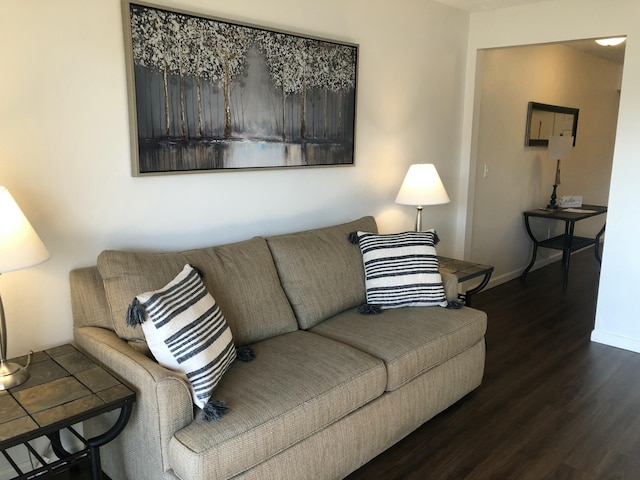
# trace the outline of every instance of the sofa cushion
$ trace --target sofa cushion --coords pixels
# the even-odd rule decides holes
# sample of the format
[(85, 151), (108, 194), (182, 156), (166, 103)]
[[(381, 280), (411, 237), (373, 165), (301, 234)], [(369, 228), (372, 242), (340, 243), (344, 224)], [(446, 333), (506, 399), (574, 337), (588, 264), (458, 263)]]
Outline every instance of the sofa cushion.
[(386, 373), (383, 363), (367, 354), (325, 337), (302, 331), (298, 331), (251, 344), (257, 358), (251, 363), (235, 362), (219, 383), (215, 395), (231, 406), (229, 412), (217, 422), (205, 422), (198, 414), (192, 423), (176, 433), (169, 446), (170, 463), (176, 475), (183, 479), (230, 478), (254, 466), (329, 425), (381, 395), (386, 383)]
[(364, 272), (359, 247), (349, 242), (349, 234), (359, 230), (377, 232), (377, 227), (373, 217), (364, 217), (355, 221), (335, 226), (266, 238), (273, 256), (282, 285), (293, 308), (301, 329), (308, 329), (325, 319), (350, 308), (363, 304), (365, 300)]
[(434, 229), (423, 232), (412, 231), (392, 234), (380, 234), (358, 231), (357, 236), (363, 258), (367, 303), (385, 309), (412, 306), (447, 306), (447, 301), (438, 266), (438, 260), (435, 248), (436, 236)]
[(198, 407), (203, 408), (210, 398), (214, 388), (236, 357), (236, 352), (231, 332), (223, 314), (213, 298), (204, 285), (197, 271), (187, 264), (179, 274), (163, 288), (138, 295), (132, 308), (139, 315), (146, 341), (156, 360), (166, 368), (183, 373), (191, 386), (193, 401)]
[(487, 326), (485, 313), (468, 307), (457, 309), (450, 309), (415, 307), (386, 310), (378, 315), (360, 315), (356, 309), (352, 309), (327, 320), (309, 331), (347, 344), (381, 359), (385, 362), (388, 377), (386, 390), (394, 390), (426, 371), (440, 364), (471, 347), (483, 338)]
[(98, 268), (102, 278), (111, 313), (114, 330), (122, 338), (130, 341), (145, 340), (141, 328), (128, 326), (125, 321), (126, 311), (133, 298), (141, 292), (156, 290), (167, 284), (187, 263), (200, 269), (204, 274), (203, 280), (207, 289), (214, 297), (225, 315), (237, 345), (244, 345), (276, 335), (297, 330), (297, 323), (280, 283), (270, 252), (263, 238), (256, 238), (245, 241), (219, 246), (174, 253), (107, 251), (101, 253), (98, 258)]

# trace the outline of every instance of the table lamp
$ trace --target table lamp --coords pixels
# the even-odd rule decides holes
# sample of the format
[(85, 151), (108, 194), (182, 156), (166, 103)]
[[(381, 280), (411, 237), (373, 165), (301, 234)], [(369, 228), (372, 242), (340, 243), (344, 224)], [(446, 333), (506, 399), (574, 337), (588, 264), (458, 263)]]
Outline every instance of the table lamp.
[(567, 158), (570, 154), (573, 143), (573, 136), (553, 136), (549, 138), (548, 145), (548, 158), (557, 160), (556, 174), (553, 189), (547, 209), (556, 209), (559, 207), (556, 203), (556, 194), (557, 186), (560, 185), (560, 161)]
[(399, 204), (416, 206), (417, 210), (416, 224), (415, 227), (416, 231), (422, 231), (422, 210), (424, 205), (432, 205), (448, 203), (450, 200), (434, 164), (412, 164), (409, 168), (396, 198), (395, 202)]
[[(0, 186), (0, 274), (27, 268), (43, 262), (49, 258), (49, 253), (37, 234), (7, 189)], [(0, 295), (0, 390), (5, 390), (21, 384), (29, 378), (28, 368), (15, 363), (7, 361), (7, 334), (3, 304)]]

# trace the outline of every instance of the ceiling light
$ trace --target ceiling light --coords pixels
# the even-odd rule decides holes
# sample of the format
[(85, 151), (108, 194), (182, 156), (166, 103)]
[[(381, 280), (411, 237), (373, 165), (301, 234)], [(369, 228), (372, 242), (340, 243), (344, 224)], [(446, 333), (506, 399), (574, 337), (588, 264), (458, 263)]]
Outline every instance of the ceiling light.
[(618, 45), (622, 43), (626, 40), (626, 37), (611, 37), (613, 38), (608, 38), (594, 40), (600, 45), (605, 46), (614, 46)]

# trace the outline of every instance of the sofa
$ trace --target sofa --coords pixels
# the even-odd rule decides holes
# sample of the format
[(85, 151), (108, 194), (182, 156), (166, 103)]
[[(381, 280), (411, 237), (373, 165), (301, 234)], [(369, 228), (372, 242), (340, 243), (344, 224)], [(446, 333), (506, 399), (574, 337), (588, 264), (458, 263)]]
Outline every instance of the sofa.
[[(75, 344), (131, 386), (138, 396), (128, 425), (116, 439), (100, 449), (103, 469), (113, 480), (204, 479), (342, 479), (479, 386), (484, 373), (486, 314), (473, 308), (413, 307), (383, 309), (379, 314), (362, 314), (368, 294), (359, 244), (348, 239), (355, 232), (378, 232), (374, 217), (364, 217), (349, 223), (180, 252), (105, 251), (98, 256), (97, 265), (73, 270), (70, 279)], [(254, 361), (232, 361), (213, 391), (212, 398), (223, 401), (229, 411), (215, 421), (205, 419), (200, 408), (195, 406), (186, 376), (160, 365), (150, 351), (141, 328), (124, 321), (135, 295), (165, 286), (188, 263), (202, 270), (202, 280), (224, 314), (236, 346), (249, 347)], [(99, 434), (112, 425), (118, 414), (111, 412), (83, 424), (87, 436)], [(456, 277), (441, 275), (449, 300), (455, 299), (457, 292)]]

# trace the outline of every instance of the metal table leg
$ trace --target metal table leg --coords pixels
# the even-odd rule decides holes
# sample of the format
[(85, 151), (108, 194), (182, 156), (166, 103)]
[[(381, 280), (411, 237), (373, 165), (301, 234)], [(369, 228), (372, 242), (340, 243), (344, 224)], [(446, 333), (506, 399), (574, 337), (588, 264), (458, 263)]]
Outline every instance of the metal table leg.
[(535, 237), (530, 227), (529, 222), (529, 217), (525, 216), (525, 224), (526, 230), (529, 236), (533, 242), (533, 251), (531, 261), (525, 269), (521, 276), (521, 280), (525, 280), (528, 273), (533, 266), (537, 257), (538, 241)]
[(126, 404), (121, 409), (119, 417), (113, 427), (106, 432), (96, 437), (87, 440), (91, 462), (92, 478), (94, 480), (102, 480), (103, 476), (102, 472), (99, 448), (116, 438), (122, 431), (128, 423), (132, 410), (133, 404)]
[(603, 234), (604, 234), (606, 226), (606, 222), (598, 233), (595, 238), (594, 253), (597, 261), (601, 264), (602, 260), (600, 252), (600, 239)]
[(566, 291), (568, 286), (568, 279), (572, 244), (574, 232), (575, 223), (570, 221), (565, 221), (565, 231), (563, 251), (562, 262), (562, 273), (563, 277), (562, 286), (563, 291)]
[(492, 271), (485, 274), (480, 284), (472, 289), (465, 291), (465, 306), (471, 306), (471, 296), (481, 291), (488, 283), (492, 275)]

